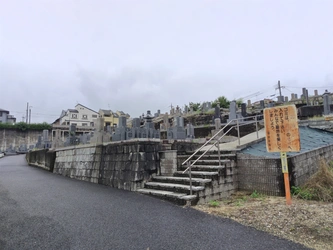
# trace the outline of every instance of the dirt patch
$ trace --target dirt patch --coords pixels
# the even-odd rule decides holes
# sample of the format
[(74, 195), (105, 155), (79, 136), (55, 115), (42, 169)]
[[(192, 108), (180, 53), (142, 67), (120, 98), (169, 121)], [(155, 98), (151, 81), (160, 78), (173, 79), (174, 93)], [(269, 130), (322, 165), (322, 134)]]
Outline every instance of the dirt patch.
[(284, 197), (274, 197), (266, 196), (255, 193), (250, 194), (239, 192), (227, 199), (222, 201), (213, 201), (206, 205), (197, 205), (194, 208), (210, 214), (232, 219), (244, 225), (250, 226), (282, 238), (288, 239), (314, 249), (322, 250), (333, 249), (333, 203), (322, 202), (318, 201), (309, 201), (300, 199), (293, 197), (291, 206), (287, 206)]

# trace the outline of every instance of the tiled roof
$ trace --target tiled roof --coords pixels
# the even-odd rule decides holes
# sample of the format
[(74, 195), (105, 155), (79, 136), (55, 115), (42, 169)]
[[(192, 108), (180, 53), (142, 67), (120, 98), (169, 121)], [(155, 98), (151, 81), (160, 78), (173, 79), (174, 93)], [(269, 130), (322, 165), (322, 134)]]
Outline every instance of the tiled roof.
[[(301, 147), (301, 152), (287, 152), (287, 156), (291, 156), (299, 154), (310, 151), (314, 149), (330, 145), (333, 145), (333, 133), (319, 129), (312, 128), (301, 126), (299, 128)], [(250, 146), (246, 148), (241, 151), (243, 153), (261, 157), (274, 158), (280, 158), (280, 153), (271, 153), (267, 152), (266, 145), (266, 140), (258, 143)]]
[(0, 109), (0, 112), (8, 112), (9, 114), (9, 111), (2, 109)]

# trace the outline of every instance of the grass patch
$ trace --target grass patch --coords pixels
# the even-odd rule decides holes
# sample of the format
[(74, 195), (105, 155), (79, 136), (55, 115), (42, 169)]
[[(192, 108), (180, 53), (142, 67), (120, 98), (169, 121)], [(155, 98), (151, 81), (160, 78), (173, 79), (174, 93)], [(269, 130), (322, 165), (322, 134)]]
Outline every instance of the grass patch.
[(211, 200), (209, 203), (209, 206), (212, 207), (219, 207), (220, 205), (220, 203), (219, 202), (215, 200)]

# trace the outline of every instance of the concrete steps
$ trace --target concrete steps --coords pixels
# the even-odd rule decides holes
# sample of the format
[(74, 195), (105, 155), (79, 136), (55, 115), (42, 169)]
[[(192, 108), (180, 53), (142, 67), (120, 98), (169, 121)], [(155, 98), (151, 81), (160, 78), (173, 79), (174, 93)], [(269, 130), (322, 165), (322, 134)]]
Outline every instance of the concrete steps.
[[(189, 185), (190, 181), (190, 179), (189, 177), (185, 177), (167, 176), (156, 176), (154, 177), (153, 177), (152, 181), (168, 183), (184, 184)], [(211, 179), (196, 178), (192, 178), (192, 185), (200, 186), (204, 186), (210, 183), (211, 183)]]
[(170, 191), (151, 189), (146, 188), (137, 190), (139, 192), (143, 194), (145, 194), (155, 196), (162, 199), (170, 201), (179, 205), (185, 205), (189, 204), (190, 205), (194, 205), (196, 204), (198, 199), (197, 195), (189, 195), (186, 193), (179, 193)]
[[(232, 152), (224, 152), (221, 156), (221, 161), (218, 160), (218, 154), (215, 152), (209, 152), (194, 164), (191, 169), (192, 183), (192, 195), (190, 195), (190, 183), (189, 172), (183, 173), (183, 171), (189, 166), (185, 165), (181, 165), (193, 152), (189, 152), (185, 155), (177, 155), (178, 166), (178, 170), (173, 173), (173, 176), (156, 176), (146, 183), (144, 188), (136, 191), (141, 193), (150, 195), (170, 201), (180, 205), (194, 205), (203, 197), (208, 200), (214, 189), (225, 175), (226, 169), (231, 166), (231, 161), (236, 160), (236, 154)], [(194, 156), (192, 162), (200, 156), (200, 153), (198, 156)]]

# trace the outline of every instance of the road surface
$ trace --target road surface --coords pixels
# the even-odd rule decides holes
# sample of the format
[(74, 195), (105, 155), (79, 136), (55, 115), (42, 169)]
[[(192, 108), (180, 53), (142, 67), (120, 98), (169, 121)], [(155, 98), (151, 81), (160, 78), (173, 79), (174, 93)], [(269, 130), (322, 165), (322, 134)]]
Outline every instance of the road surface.
[(183, 250), (206, 249), (251, 249), (262, 250), (273, 249), (307, 249), (303, 246), (270, 235), (239, 224), (231, 220), (211, 216), (191, 208), (184, 208), (155, 198), (96, 184), (76, 180), (54, 174), (38, 168), (27, 166), (23, 155), (3, 157), (0, 161), (0, 249), (90, 249), (135, 249), (144, 250), (179, 249)]

